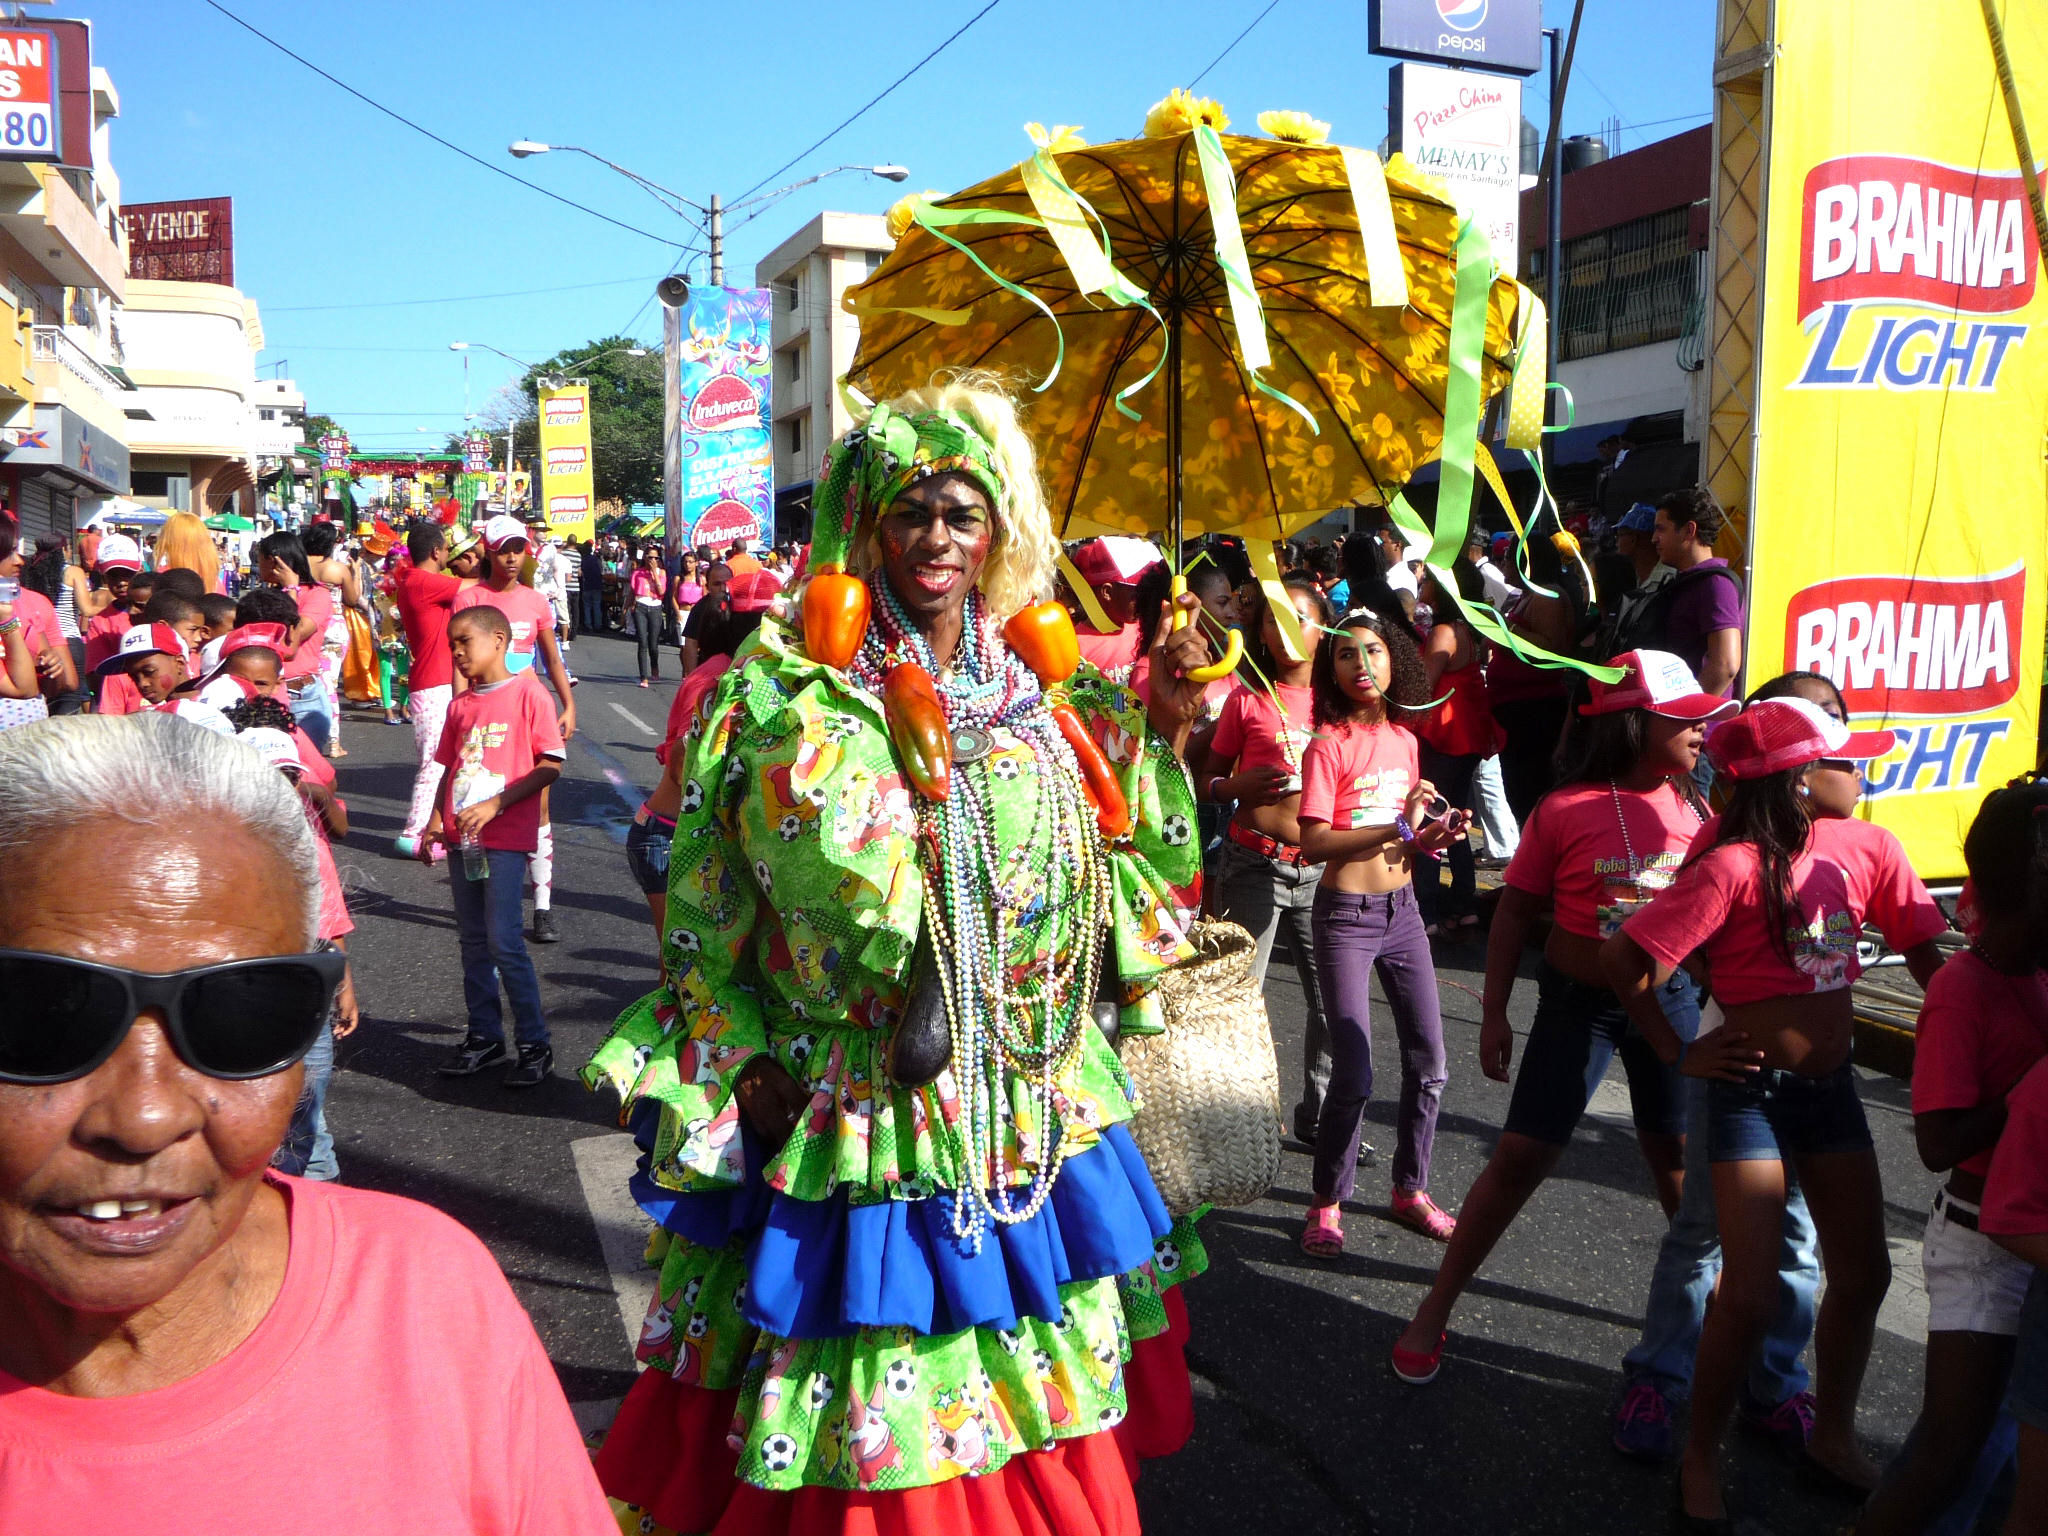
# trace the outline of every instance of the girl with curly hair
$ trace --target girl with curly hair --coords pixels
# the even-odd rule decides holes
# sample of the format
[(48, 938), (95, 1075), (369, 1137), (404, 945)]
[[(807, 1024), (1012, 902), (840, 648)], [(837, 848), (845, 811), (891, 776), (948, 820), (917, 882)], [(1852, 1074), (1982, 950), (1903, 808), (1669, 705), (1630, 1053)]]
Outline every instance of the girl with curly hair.
[(1324, 634), (1314, 660), (1311, 683), (1317, 737), (1304, 753), (1299, 815), (1302, 857), (1325, 865), (1313, 908), (1316, 962), (1334, 1066), (1317, 1125), (1313, 1203), (1300, 1245), (1312, 1257), (1335, 1258), (1343, 1249), (1339, 1204), (1351, 1195), (1364, 1109), (1374, 1083), (1369, 1014), (1370, 974), (1377, 971), (1393, 1010), (1403, 1060), (1391, 1207), (1396, 1220), (1438, 1240), (1448, 1240), (1455, 1223), (1426, 1193), (1435, 1124), (1447, 1073), (1435, 972), (1413, 884), (1415, 857), (1442, 849), (1463, 832), (1462, 815), (1449, 810), (1420, 774), (1418, 742), (1397, 717), (1424, 706), (1428, 698), (1425, 669), (1405, 627), (1373, 612), (1354, 609)]

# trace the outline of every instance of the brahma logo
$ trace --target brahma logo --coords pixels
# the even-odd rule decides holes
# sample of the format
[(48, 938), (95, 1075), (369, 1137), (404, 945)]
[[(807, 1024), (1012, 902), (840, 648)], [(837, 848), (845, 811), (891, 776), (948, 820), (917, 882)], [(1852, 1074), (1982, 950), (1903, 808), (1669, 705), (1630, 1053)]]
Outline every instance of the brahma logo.
[(586, 412), (585, 396), (577, 395), (549, 398), (544, 405), (546, 426), (572, 428), (583, 424)]
[[(1794, 388), (1994, 389), (2004, 361), (2027, 334), (2027, 325), (1964, 319), (2024, 311), (2034, 297), (2038, 247), (2021, 175), (1957, 168), (1903, 156), (1858, 154), (1815, 165), (1804, 181), (1798, 317), (1815, 338)], [(1940, 311), (1949, 318), (1855, 315), (1859, 305), (1915, 307)]]
[(547, 449), (545, 457), (545, 468), (548, 473), (556, 475), (581, 473), (588, 467), (588, 450), (580, 445), (554, 446)]
[(1983, 714), (2013, 700), (2020, 681), (2014, 651), (2023, 612), (2025, 567), (2019, 562), (1998, 573), (1977, 577), (1856, 576), (1827, 581), (1802, 590), (1791, 600), (1785, 632), (1785, 665), (1790, 670), (1822, 672), (1842, 690), (1852, 716), (1885, 719), (1955, 717)]

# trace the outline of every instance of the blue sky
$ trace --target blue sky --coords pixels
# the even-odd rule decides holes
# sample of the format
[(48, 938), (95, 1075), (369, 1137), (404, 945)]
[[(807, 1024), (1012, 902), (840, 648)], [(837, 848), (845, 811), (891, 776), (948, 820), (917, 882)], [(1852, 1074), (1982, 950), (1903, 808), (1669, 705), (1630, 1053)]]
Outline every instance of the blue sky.
[[(366, 448), (436, 447), (464, 414), (464, 365), (449, 340), (486, 342), (527, 360), (617, 330), (658, 341), (651, 285), (697, 237), (641, 190), (580, 155), (511, 160), (504, 146), (517, 137), (583, 145), (702, 202), (715, 189), (730, 202), (856, 109), (981, 8), (985, 0), (899, 0), (725, 9), (709, 27), (669, 0), (586, 0), (577, 6), (518, 0), (222, 0), (229, 10), (359, 90), (488, 161), (672, 243), (628, 233), (502, 178), (385, 117), (274, 50), (200, 0), (112, 0), (70, 8), (95, 20), (95, 61), (110, 70), (123, 101), (112, 154), (128, 202), (228, 194), (235, 199), (237, 284), (260, 302), (268, 344), (261, 365), (287, 364), (315, 410), (335, 415)], [(904, 163), (913, 173), (905, 187), (849, 174), (792, 195), (750, 224), (728, 221), (727, 282), (749, 282), (758, 258), (822, 207), (881, 212), (905, 189), (957, 190), (1024, 157), (1024, 121), (1077, 123), (1096, 142), (1135, 134), (1151, 101), (1200, 72), (1265, 6), (1267, 0), (1003, 0), (932, 63), (774, 185), (844, 163)], [(1620, 120), (1624, 149), (1704, 123), (1711, 105), (1712, 0), (1588, 0), (1565, 116), (1567, 134)], [(1360, 0), (1280, 0), (1199, 85), (1245, 125), (1266, 107), (1299, 108), (1331, 121), (1338, 140), (1374, 146), (1384, 134), (1388, 63), (1370, 55)], [(470, 365), (472, 409), (515, 375), (511, 365), (479, 351)], [(1525, 113), (1541, 126), (1547, 112), (1540, 75), (1525, 93)], [(1547, 23), (1569, 21), (1570, 0), (1544, 0)]]

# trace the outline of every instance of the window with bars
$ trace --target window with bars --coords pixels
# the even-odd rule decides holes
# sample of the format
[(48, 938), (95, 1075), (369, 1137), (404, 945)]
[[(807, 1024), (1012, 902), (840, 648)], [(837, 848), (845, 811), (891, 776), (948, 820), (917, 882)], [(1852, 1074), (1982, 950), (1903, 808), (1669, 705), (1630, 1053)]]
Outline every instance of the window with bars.
[[(1562, 253), (1560, 359), (1573, 360), (1678, 338), (1683, 334), (1697, 284), (1695, 256), (1690, 247), (1690, 210), (1682, 206), (1564, 242)], [(1529, 282), (1541, 288), (1545, 253), (1540, 247), (1531, 254)]]

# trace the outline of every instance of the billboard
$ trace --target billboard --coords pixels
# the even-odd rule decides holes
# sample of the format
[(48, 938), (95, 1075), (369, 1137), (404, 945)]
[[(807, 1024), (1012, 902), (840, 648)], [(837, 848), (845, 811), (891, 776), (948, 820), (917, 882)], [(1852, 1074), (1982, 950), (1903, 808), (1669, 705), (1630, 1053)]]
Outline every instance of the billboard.
[(0, 28), (0, 159), (58, 161), (61, 156), (58, 50), (55, 35), (48, 31), (18, 28)]
[(1369, 9), (1369, 47), (1373, 53), (1437, 61), (1519, 75), (1533, 74), (1542, 67), (1541, 0), (1372, 0)]
[(234, 286), (232, 198), (210, 198), (127, 205), (121, 215), (130, 246), (129, 277), (134, 279), (203, 282)]
[(538, 392), (542, 493), (541, 506), (549, 532), (562, 537), (588, 540), (595, 536), (595, 500), (591, 440), (589, 385), (581, 380)]
[[(1961, 839), (1985, 793), (2035, 764), (2048, 560), (2048, 481), (2040, 446), (2048, 383), (2048, 299), (2039, 280), (2041, 254), (1979, 7), (1965, 0), (1869, 11), (1812, 0), (1779, 0), (1751, 534), (1747, 675), (1752, 685), (1784, 669), (1819, 670), (1841, 686), (1853, 718), (1898, 732), (1898, 749), (1868, 769), (1866, 813), (1903, 838), (1918, 872), (1929, 881), (1962, 876)], [(2048, 27), (2009, 7), (2008, 45), (2022, 98), (2048, 93)]]
[(1485, 228), (1496, 264), (1509, 276), (1516, 275), (1519, 253), (1521, 122), (1521, 82), (1467, 70), (1408, 63), (1390, 69), (1389, 108), (1391, 141), (1417, 168), (1444, 181), (1458, 206)]
[(678, 329), (672, 420), (676, 434), (680, 481), (677, 514), (683, 545), (765, 540), (773, 536), (773, 449), (769, 433), (772, 304), (770, 290), (693, 287), (672, 322)]

